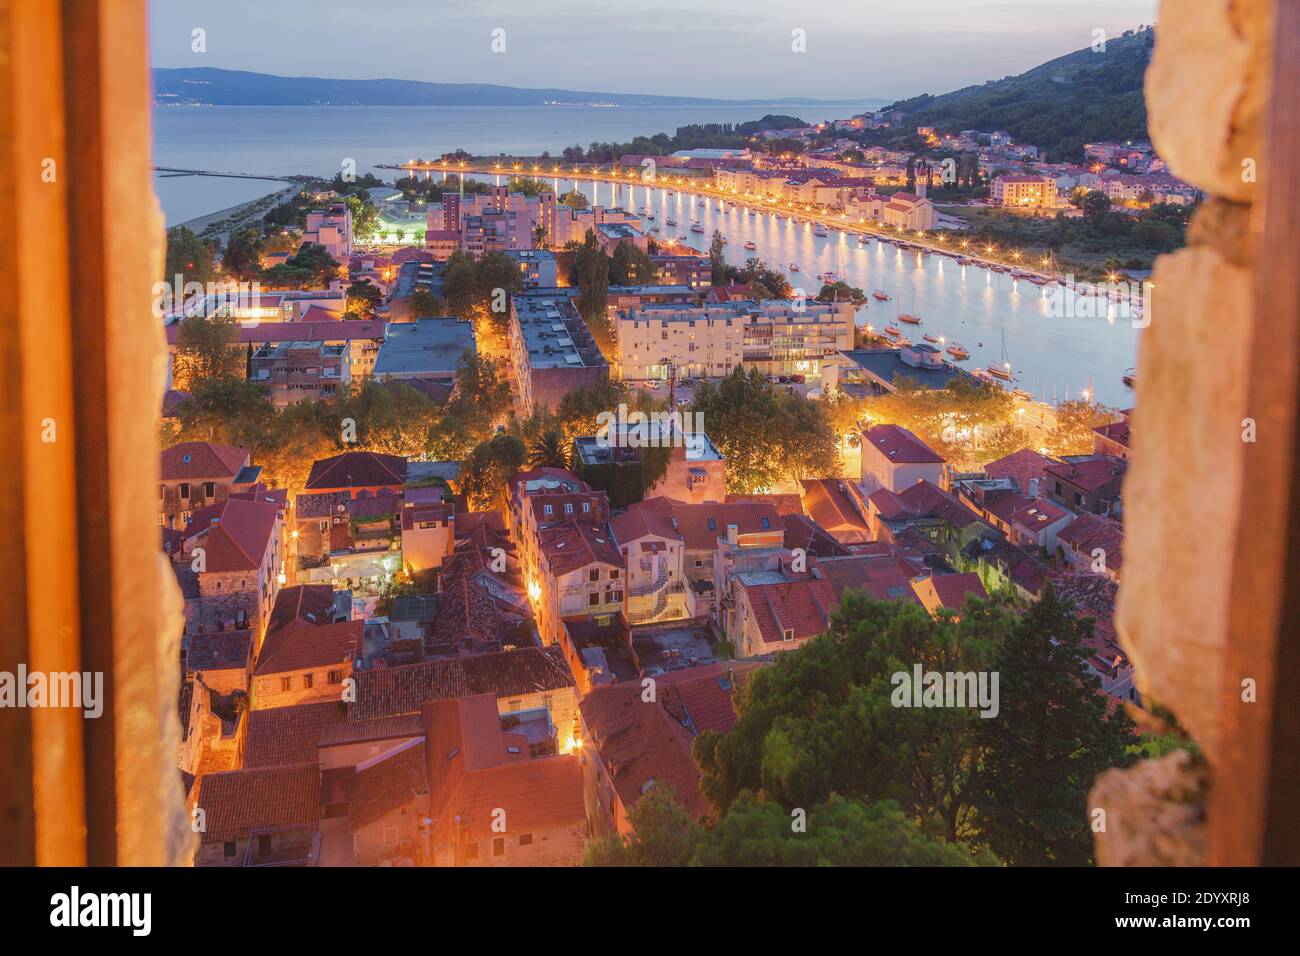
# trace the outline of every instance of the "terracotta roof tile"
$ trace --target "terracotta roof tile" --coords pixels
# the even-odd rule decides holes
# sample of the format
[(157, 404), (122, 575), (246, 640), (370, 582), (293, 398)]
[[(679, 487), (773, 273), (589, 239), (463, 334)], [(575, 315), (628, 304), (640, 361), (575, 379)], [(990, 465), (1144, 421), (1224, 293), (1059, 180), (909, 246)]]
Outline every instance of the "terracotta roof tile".
[(318, 762), (317, 748), (326, 727), (345, 723), (347, 707), (340, 700), (265, 709), (255, 709), (249, 712), (244, 754), (244, 769), (264, 767), (298, 765)]
[(351, 660), (360, 651), (364, 624), (361, 620), (335, 623), (315, 624), (299, 619), (274, 631), (268, 631), (256, 664), (254, 674), (260, 676), (344, 664)]
[(909, 430), (896, 424), (880, 424), (867, 429), (863, 434), (863, 442), (870, 445), (890, 460), (897, 463), (942, 463), (946, 461)]
[(196, 806), (204, 810), (206, 827), (200, 839), (204, 844), (219, 843), (245, 838), (254, 830), (273, 827), (315, 826), (319, 820), (320, 804), (320, 767), (313, 764), (249, 769), (207, 774), (199, 779)]
[(307, 490), (317, 491), (404, 484), (407, 463), (404, 457), (367, 452), (349, 452), (314, 462), (305, 485)]
[(272, 537), (280, 511), (276, 503), (231, 498), (223, 502), (196, 510), (185, 530), (186, 541), (204, 549), (204, 568), (205, 572), (254, 571), (259, 569)]
[(195, 441), (177, 444), (162, 452), (161, 465), (161, 480), (232, 479), (249, 461), (249, 449), (207, 442)]

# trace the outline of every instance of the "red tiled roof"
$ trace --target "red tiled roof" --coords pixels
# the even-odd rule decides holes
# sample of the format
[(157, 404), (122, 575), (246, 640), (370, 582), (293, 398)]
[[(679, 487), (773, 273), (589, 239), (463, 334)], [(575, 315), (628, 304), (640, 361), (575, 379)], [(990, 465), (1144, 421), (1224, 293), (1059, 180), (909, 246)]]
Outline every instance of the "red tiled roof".
[(490, 693), (498, 698), (556, 690), (576, 685), (561, 647), (554, 645), (545, 649), (533, 647), (356, 672), (356, 700), (349, 709), (349, 721), (421, 712), (425, 702)]
[(249, 462), (249, 451), (244, 448), (200, 441), (193, 441), (176, 444), (161, 453), (161, 476), (164, 481), (193, 479), (231, 479)]
[(561, 524), (542, 529), (538, 533), (538, 547), (552, 574), (557, 577), (593, 563), (602, 563), (622, 568), (624, 564), (622, 556), (608, 531), (572, 519)]
[[(365, 339), (382, 341), (385, 337), (386, 325), (383, 321), (331, 319), (320, 321), (269, 322), (252, 323), (250, 319), (238, 322), (238, 341), (240, 345), (298, 341), (340, 342)], [(168, 345), (175, 345), (180, 323), (171, 323), (165, 329)]]
[(712, 806), (699, 790), (700, 770), (692, 755), (693, 736), (690, 730), (672, 717), (661, 703), (642, 701), (640, 684), (614, 684), (595, 688), (582, 699), (580, 706), (584, 725), (591, 736), (584, 746), (596, 748), (625, 809), (631, 809), (644, 794), (657, 787), (671, 787), (677, 801), (696, 819), (712, 813)]
[(673, 502), (670, 509), (687, 550), (712, 550), (716, 547), (718, 539), (727, 536), (727, 525), (737, 525), (739, 535), (760, 534), (776, 532), (783, 536), (784, 532), (777, 510), (770, 502), (692, 503)]
[(263, 767), (298, 765), (318, 762), (317, 748), (326, 727), (333, 725), (343, 725), (346, 718), (346, 706), (339, 700), (263, 709), (249, 711), (244, 753), (244, 769)]
[(1106, 567), (1117, 572), (1122, 566), (1122, 550), (1124, 531), (1122, 523), (1110, 517), (1091, 513), (1083, 513), (1058, 534), (1058, 542), (1064, 547), (1089, 556), (1095, 549), (1100, 548), (1104, 551)]
[(1029, 499), (1018, 492), (1008, 492), (988, 498), (984, 506), (987, 511), (1009, 525), (1017, 524), (1036, 533), (1040, 529), (1058, 521), (1071, 513), (1048, 499), (1040, 498)]
[(1131, 426), (1129, 421), (1122, 420), (1093, 428), (1093, 431), (1105, 438), (1127, 449), (1131, 443)]
[(259, 569), (275, 528), (279, 513), (279, 506), (271, 502), (231, 498), (224, 502), (199, 509), (194, 512), (185, 532), (187, 542), (199, 538), (194, 544), (204, 549), (204, 570), (209, 573)]
[[(494, 816), (503, 810), (510, 833), (531, 832), (565, 826), (585, 827), (581, 766), (576, 755), (532, 757), (524, 737), (502, 732), (496, 698), (489, 693), (460, 699), (431, 702), (423, 710), (426, 728), (430, 815), (444, 826), (457, 816), (464, 833), (473, 838), (492, 837)], [(510, 745), (519, 751), (511, 754)]]
[(843, 591), (850, 589), (865, 590), (879, 600), (901, 600), (907, 603), (920, 603), (911, 586), (911, 581), (925, 571), (925, 563), (911, 552), (893, 545), (887, 545), (888, 550), (872, 549), (876, 552), (819, 560), (818, 567), (825, 578), (833, 587), (837, 604), (843, 601)]
[(764, 644), (776, 645), (783, 643), (785, 630), (792, 630), (795, 641), (816, 636), (825, 630), (831, 614), (838, 605), (835, 590), (829, 581), (810, 574), (806, 577), (785, 582), (751, 585), (737, 582), (746, 592)]
[(349, 452), (314, 462), (305, 485), (306, 490), (317, 491), (361, 487), (404, 485), (407, 463), (404, 457), (367, 452)]
[(267, 626), (268, 633), (282, 628), (296, 620), (302, 620), (314, 624), (332, 623), (334, 611), (334, 590), (329, 584), (309, 584), (282, 588), (278, 593)]
[(617, 543), (621, 545), (651, 535), (678, 541), (683, 540), (674, 526), (670, 515), (644, 508), (633, 508), (610, 519), (609, 524)]
[(355, 830), (411, 802), (420, 794), (427, 792), (425, 744), (423, 738), (409, 741), (395, 749), (368, 760), (357, 766), (350, 793), (349, 814), (351, 828)]
[(828, 478), (802, 481), (803, 493), (803, 506), (814, 521), (841, 541), (868, 541), (871, 537), (866, 519), (840, 480)]
[(360, 650), (364, 625), (363, 621), (348, 621), (337, 623), (313, 624), (305, 620), (298, 619), (283, 627), (267, 633), (254, 672), (258, 676), (295, 671), (346, 663)]
[[(964, 604), (966, 595), (970, 594), (981, 599), (988, 598), (987, 592), (978, 574), (971, 572), (932, 576), (926, 580), (932, 585), (941, 605), (945, 608), (960, 610)], [(917, 582), (914, 587), (920, 586), (921, 582)]]
[(862, 434), (864, 443), (869, 444), (891, 461), (898, 463), (943, 463), (945, 460), (931, 449), (918, 437), (908, 429), (894, 424), (882, 424), (873, 426)]
[(320, 818), (320, 767), (313, 764), (248, 769), (207, 774), (200, 778), (196, 806), (204, 810), (206, 827), (200, 839), (204, 843), (222, 843), (247, 837), (252, 830), (275, 827), (314, 826)]
[(746, 494), (728, 493), (725, 497), (725, 502), (729, 504), (736, 503), (767, 503), (772, 505), (782, 517), (789, 515), (800, 515), (805, 514), (801, 495), (792, 493), (756, 494)]
[(977, 516), (956, 497), (925, 479), (913, 484), (899, 494), (884, 488), (879, 489), (869, 497), (869, 501), (879, 509), (882, 518), (889, 520), (901, 518), (934, 518), (948, 521), (956, 527), (963, 528), (978, 520)]
[(1010, 478), (1022, 493), (1028, 493), (1030, 479), (1043, 479), (1049, 465), (1060, 464), (1057, 460), (1027, 448), (1021, 449), (987, 464), (984, 469), (986, 476), (992, 479)]
[(757, 663), (735, 661), (714, 663), (665, 673), (655, 678), (663, 691), (662, 698), (665, 709), (697, 734), (707, 731), (726, 733), (734, 727), (737, 717), (735, 695), (742, 690), (753, 672), (764, 665)]
[(1082, 461), (1064, 462), (1046, 468), (1047, 473), (1055, 478), (1059, 478), (1087, 492), (1097, 491), (1122, 478), (1128, 466), (1123, 458), (1102, 455)]

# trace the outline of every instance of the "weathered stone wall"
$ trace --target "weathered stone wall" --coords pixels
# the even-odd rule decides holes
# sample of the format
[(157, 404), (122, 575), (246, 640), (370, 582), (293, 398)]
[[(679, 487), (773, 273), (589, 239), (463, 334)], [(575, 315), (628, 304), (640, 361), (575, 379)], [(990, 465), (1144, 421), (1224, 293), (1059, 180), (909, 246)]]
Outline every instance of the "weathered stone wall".
[[(1153, 59), (1145, 80), (1151, 142), (1173, 171), (1211, 196), (1195, 216), (1186, 248), (1157, 260), (1139, 355), (1140, 376), (1134, 421), (1132, 466), (1124, 486), (1126, 526), (1124, 579), (1117, 614), (1118, 631), (1136, 666), (1139, 689), (1147, 706), (1167, 710), (1201, 747), (1210, 768), (1230, 743), (1220, 735), (1218, 702), (1231, 596), (1229, 561), (1237, 542), (1236, 506), (1242, 487), (1249, 350), (1254, 347), (1252, 213), (1263, 150), (1262, 120), (1271, 69), (1272, 0), (1165, 0), (1159, 10)], [(1107, 808), (1109, 827), (1097, 836), (1100, 863), (1194, 863), (1203, 857), (1204, 768), (1177, 755), (1099, 777), (1089, 806)]]

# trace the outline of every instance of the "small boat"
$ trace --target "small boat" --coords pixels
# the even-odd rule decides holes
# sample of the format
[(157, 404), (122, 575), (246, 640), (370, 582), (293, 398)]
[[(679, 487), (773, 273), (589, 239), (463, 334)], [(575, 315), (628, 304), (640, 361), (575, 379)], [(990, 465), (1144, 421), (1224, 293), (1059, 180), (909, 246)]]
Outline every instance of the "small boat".
[(996, 365), (989, 365), (986, 370), (989, 374), (999, 379), (1006, 381), (1011, 381), (1011, 373), (1009, 368), (1005, 365), (1000, 366)]
[(794, 272), (799, 272), (800, 269), (797, 263), (791, 263), (789, 266), (789, 271)]
[(751, 240), (744, 242), (744, 248), (747, 250), (756, 250), (757, 246), (755, 242)]
[(666, 224), (670, 226), (676, 226), (677, 222), (674, 218), (668, 217), (665, 221)]
[(883, 330), (884, 334), (895, 337), (903, 335), (900, 327), (890, 322)]
[(813, 231), (815, 236), (821, 237), (825, 237), (829, 236), (829, 230), (824, 226), (818, 224)]
[(678, 242), (685, 242), (689, 241), (689, 236), (685, 235), (678, 236)]
[(707, 202), (705, 200), (701, 200), (697, 203), (699, 207), (705, 207), (707, 206)]
[(1011, 394), (1016, 398), (1024, 401), (1028, 401), (1032, 400), (1032, 394), (1022, 389), (1012, 389)]
[(857, 239), (858, 243), (863, 245), (867, 244), (871, 241), (870, 237), (864, 234), (860, 234)]
[(826, 284), (833, 284), (839, 281), (839, 278), (836, 273), (828, 271), (820, 277)]
[(702, 234), (704, 230), (702, 226), (698, 223), (693, 223), (689, 230), (694, 233), (698, 233)]
[(896, 345), (901, 348), (905, 348), (909, 347), (913, 344), (911, 340), (903, 336), (899, 336), (894, 339)]
[(901, 322), (917, 325), (921, 324), (922, 320), (919, 316), (912, 314), (905, 313), (899, 315), (898, 318)]
[(969, 352), (959, 343), (954, 342), (948, 346), (946, 350), (949, 355), (958, 360), (964, 360), (969, 358)]
[(1040, 276), (1030, 275), (1029, 280), (1035, 284), (1041, 286), (1048, 284), (1051, 280), (1045, 276)]
[(653, 211), (646, 214), (646, 219), (649, 221), (656, 221), (656, 215)]
[(872, 297), (880, 301), (887, 301), (891, 298), (889, 294), (881, 290), (874, 290), (872, 293)]
[(1122, 378), (1122, 380), (1124, 385), (1130, 388), (1134, 388), (1137, 380), (1136, 369), (1127, 369)]
[(659, 227), (653, 227), (648, 231), (652, 234), (659, 234), (660, 232)]
[(938, 343), (940, 339), (936, 336), (928, 333), (922, 335), (923, 340), (932, 343)]

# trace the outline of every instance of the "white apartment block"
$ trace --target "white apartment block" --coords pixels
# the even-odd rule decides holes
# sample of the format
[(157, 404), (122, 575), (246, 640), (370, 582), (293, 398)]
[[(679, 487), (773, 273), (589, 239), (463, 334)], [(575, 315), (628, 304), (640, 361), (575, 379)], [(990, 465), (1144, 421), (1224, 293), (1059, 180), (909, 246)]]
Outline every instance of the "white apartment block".
[(651, 305), (620, 311), (615, 318), (619, 371), (626, 381), (644, 381), (666, 378), (670, 362), (680, 377), (722, 377), (738, 366), (755, 367), (765, 373), (819, 376), (824, 360), (833, 359), (837, 350), (852, 347), (855, 311), (850, 303), (824, 303), (800, 300), (774, 300), (765, 302), (744, 301), (689, 308), (667, 305)]

